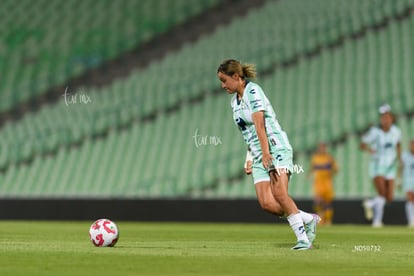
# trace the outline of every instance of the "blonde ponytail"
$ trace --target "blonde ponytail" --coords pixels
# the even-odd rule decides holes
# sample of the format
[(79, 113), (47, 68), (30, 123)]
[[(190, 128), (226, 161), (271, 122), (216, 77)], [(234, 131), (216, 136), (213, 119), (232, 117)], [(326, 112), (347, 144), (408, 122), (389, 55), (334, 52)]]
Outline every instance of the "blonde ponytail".
[(256, 72), (256, 68), (254, 64), (244, 64), (242, 65), (243, 77), (245, 77), (251, 79), (256, 79), (257, 74)]

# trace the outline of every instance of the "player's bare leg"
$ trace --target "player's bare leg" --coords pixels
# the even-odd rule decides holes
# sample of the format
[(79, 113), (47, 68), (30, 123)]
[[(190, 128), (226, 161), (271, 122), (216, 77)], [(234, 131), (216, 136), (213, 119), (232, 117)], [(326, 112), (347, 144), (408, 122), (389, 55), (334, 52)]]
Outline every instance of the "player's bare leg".
[(376, 188), (378, 195), (374, 200), (373, 209), (374, 209), (374, 213), (372, 226), (375, 227), (382, 227), (383, 225), (383, 218), (384, 208), (386, 201), (386, 196), (387, 198), (386, 191), (387, 191), (386, 186), (386, 182), (385, 178), (381, 176), (378, 176), (374, 178), (374, 184)]
[[(288, 173), (275, 170), (269, 170), (270, 180), (270, 184), (273, 196), (283, 210), (285, 214), (288, 214), (287, 219), (297, 238), (297, 244), (292, 249), (298, 250), (302, 250), (311, 248), (312, 244), (308, 237), (302, 217), (305, 214), (311, 217), (311, 215), (302, 212), (302, 214), (298, 209), (295, 203), (292, 199), (288, 194), (288, 187), (289, 177)], [(313, 222), (313, 216), (311, 220)]]
[[(273, 194), (269, 181), (263, 181), (255, 184), (256, 194), (260, 205), (263, 210), (269, 213), (277, 216), (287, 218), (288, 214), (284, 212), (283, 208), (281, 206), (276, 200)], [(314, 218), (312, 215), (302, 211), (303, 210), (299, 210), (299, 212), (305, 225), (310, 223)], [(317, 218), (317, 222), (318, 224), (321, 218)]]
[(271, 178), (270, 184), (272, 193), (277, 202), (278, 202), (284, 211), (288, 215), (299, 213), (297, 206), (288, 194), (288, 185), (289, 177), (286, 172), (281, 172), (273, 171), (269, 173)]
[(322, 219), (322, 222), (325, 222), (324, 214), (323, 201), (322, 197), (318, 195), (317, 194), (314, 198), (313, 209), (315, 213), (319, 215)]
[(374, 185), (378, 195), (374, 198), (364, 201), (363, 204), (366, 220), (373, 220), (373, 227), (382, 227), (383, 206), (385, 205), (386, 199), (385, 178), (381, 176), (376, 176), (373, 180)]
[(384, 196), (386, 199), (387, 203), (393, 202), (392, 201), (394, 197), (394, 180), (392, 179), (388, 179), (390, 180), (385, 180), (384, 188), (385, 188)]
[(283, 216), (284, 212), (282, 208), (278, 202), (275, 199), (273, 195), (269, 181), (262, 181), (264, 182), (259, 182), (255, 184), (256, 194), (260, 205), (263, 210), (277, 216)]
[(374, 185), (377, 191), (377, 194), (381, 196), (385, 197), (386, 190), (385, 183), (386, 182), (385, 178), (381, 176), (378, 176), (374, 178)]
[(325, 225), (331, 225), (332, 223), (334, 212), (332, 204), (332, 201), (325, 200), (323, 203), (323, 215), (322, 219)]

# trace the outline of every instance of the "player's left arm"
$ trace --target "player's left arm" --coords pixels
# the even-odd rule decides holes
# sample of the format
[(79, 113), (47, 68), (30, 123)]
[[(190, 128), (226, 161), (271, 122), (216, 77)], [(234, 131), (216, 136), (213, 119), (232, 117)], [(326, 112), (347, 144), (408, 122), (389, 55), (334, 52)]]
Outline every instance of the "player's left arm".
[(401, 163), (402, 159), (400, 158), (402, 158), (401, 154), (402, 150), (401, 146), (401, 142), (398, 142), (396, 146), (397, 152), (397, 157), (400, 163)]
[(398, 142), (396, 146), (397, 154), (398, 169), (397, 172), (397, 178), (400, 178), (402, 175), (403, 166), (402, 153), (401, 142)]
[(376, 134), (376, 129), (372, 127), (371, 127), (368, 132), (363, 135), (362, 140), (359, 146), (361, 150), (367, 152), (371, 154), (375, 153), (375, 151), (371, 146), (371, 142), (372, 144), (375, 140), (377, 135)]
[(332, 175), (334, 176), (338, 173), (339, 167), (338, 169), (338, 165), (335, 159), (331, 156), (332, 162)]

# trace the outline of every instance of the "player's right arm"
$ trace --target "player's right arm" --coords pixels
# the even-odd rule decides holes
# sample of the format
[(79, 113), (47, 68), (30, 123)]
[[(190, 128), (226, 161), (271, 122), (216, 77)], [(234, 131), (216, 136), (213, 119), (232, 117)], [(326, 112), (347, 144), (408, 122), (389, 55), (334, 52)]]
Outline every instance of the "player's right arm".
[(374, 128), (371, 128), (362, 138), (362, 140), (360, 144), (360, 149), (369, 153), (375, 153), (375, 150), (371, 147), (371, 143), (376, 139), (376, 134)]
[[(399, 151), (401, 156), (399, 160), (400, 160), (398, 167), (397, 174), (397, 178), (398, 182), (401, 180), (402, 176), (403, 176), (403, 172), (405, 168), (406, 157), (408, 160), (406, 153), (406, 152), (401, 153), (401, 147), (400, 145)], [(399, 183), (397, 183), (397, 184), (398, 185)]]
[(360, 145), (360, 149), (363, 151), (370, 152), (368, 153), (373, 153), (375, 152), (368, 144), (362, 143)]

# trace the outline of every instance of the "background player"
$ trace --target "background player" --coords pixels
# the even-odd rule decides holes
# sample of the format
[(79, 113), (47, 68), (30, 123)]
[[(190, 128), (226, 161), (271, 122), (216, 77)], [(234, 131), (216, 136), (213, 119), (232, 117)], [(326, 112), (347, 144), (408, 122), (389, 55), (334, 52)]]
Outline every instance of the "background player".
[(333, 176), (337, 173), (338, 169), (337, 164), (334, 158), (328, 153), (327, 149), (327, 145), (324, 143), (319, 143), (317, 150), (312, 156), (311, 161), (311, 172), (313, 179), (314, 203), (314, 209), (317, 214), (323, 219), (320, 221), (326, 225), (330, 225), (332, 223), (333, 215), (333, 209), (332, 202), (334, 197)]
[(399, 128), (394, 125), (394, 117), (391, 112), (391, 108), (388, 104), (384, 104), (379, 108), (380, 118), (380, 122), (379, 126), (374, 126), (362, 137), (361, 149), (371, 154), (370, 171), (370, 176), (373, 180), (377, 193), (377, 197), (363, 201), (363, 206), (365, 210), (365, 215), (368, 220), (373, 219), (372, 227), (383, 227), (383, 216), (385, 203), (392, 201), (394, 193), (394, 180), (396, 176), (401, 155), (401, 146), (400, 142), (401, 136), (401, 132)]
[(406, 203), (405, 207), (408, 224), (409, 227), (414, 227), (414, 138), (410, 143), (408, 151), (404, 151), (402, 155), (402, 163), (403, 173), (402, 175), (403, 187), (406, 194)]
[(243, 65), (238, 61), (230, 59), (221, 63), (217, 70), (217, 75), (223, 88), (230, 94), (234, 94), (231, 101), (231, 106), (233, 110), (233, 118), (250, 150), (253, 158), (252, 171), (257, 197), (262, 208), (266, 211), (279, 216), (286, 216), (289, 223), (297, 238), (297, 244), (291, 249), (300, 250), (310, 249), (316, 234), (316, 225), (319, 221), (319, 217), (300, 211), (294, 202), (288, 194), (288, 183), (292, 166), (292, 149), (286, 134), (281, 128), (276, 118), (275, 112), (260, 86), (248, 80), (256, 77), (254, 65)]

